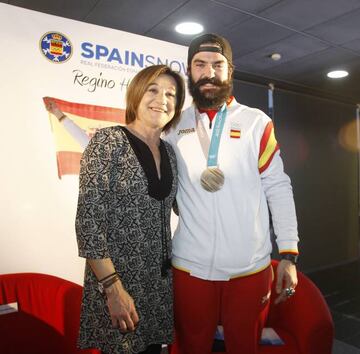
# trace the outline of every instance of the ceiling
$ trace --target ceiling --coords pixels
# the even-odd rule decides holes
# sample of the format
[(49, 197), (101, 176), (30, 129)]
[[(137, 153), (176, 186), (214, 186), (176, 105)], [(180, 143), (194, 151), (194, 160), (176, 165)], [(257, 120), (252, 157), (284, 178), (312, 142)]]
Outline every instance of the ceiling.
[[(300, 91), (311, 93), (349, 103), (360, 103), (360, 0), (134, 0), (24, 0), (0, 1), (5, 3), (63, 17), (134, 33), (187, 46), (192, 38), (174, 32), (174, 27), (178, 22), (193, 21), (202, 23), (206, 32), (215, 32), (227, 38), (232, 45), (236, 69), (235, 78), (266, 84), (272, 82), (278, 87), (287, 87)], [(350, 75), (344, 79), (332, 80), (326, 77), (326, 72), (341, 68), (349, 71)], [(268, 56), (275, 52), (281, 53), (282, 57), (280, 61), (272, 61)]]

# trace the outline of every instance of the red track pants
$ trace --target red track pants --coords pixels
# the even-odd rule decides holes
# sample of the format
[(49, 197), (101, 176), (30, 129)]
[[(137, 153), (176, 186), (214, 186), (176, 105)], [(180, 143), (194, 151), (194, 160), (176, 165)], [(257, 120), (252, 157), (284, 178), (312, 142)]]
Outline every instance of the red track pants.
[(268, 310), (271, 286), (273, 275), (271, 265), (264, 270), (258, 273), (225, 281), (215, 281), (203, 280), (192, 276), (186, 272), (173, 269), (174, 279), (174, 304), (176, 340), (171, 350), (171, 354), (210, 354), (217, 325), (221, 323), (224, 328), (224, 335), (227, 354), (257, 354), (258, 346), (262, 329), (265, 323)]

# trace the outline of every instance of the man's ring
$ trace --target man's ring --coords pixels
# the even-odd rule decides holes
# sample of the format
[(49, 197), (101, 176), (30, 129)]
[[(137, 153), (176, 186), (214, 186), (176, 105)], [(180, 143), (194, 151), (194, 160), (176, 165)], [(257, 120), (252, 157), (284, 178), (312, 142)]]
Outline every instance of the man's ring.
[(293, 288), (286, 288), (285, 291), (286, 296), (289, 297), (293, 296), (295, 293), (295, 289)]

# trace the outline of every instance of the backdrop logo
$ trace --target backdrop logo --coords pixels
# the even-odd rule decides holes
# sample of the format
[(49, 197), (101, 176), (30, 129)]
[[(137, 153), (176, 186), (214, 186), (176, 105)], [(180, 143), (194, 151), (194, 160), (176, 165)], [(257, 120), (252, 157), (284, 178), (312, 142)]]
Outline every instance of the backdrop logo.
[(70, 59), (73, 51), (73, 47), (69, 39), (64, 35), (58, 32), (49, 32), (44, 34), (40, 40), (40, 48), (43, 55), (49, 60), (55, 63), (60, 63), (65, 62)]
[[(138, 52), (127, 49), (113, 48), (98, 44), (94, 44), (90, 42), (81, 42), (81, 55), (83, 58), (106, 62), (103, 67), (118, 69), (120, 65), (142, 68), (153, 65), (163, 64), (168, 66), (173, 70), (180, 73), (186, 74), (186, 68), (184, 62), (179, 60), (160, 57), (145, 53)], [(84, 64), (91, 65), (91, 61), (83, 61)]]

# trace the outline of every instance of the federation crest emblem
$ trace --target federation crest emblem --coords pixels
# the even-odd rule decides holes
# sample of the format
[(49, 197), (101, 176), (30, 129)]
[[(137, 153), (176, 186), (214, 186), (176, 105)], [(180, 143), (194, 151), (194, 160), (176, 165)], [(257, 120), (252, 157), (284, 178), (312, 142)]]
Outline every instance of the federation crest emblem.
[(68, 61), (72, 55), (73, 49), (72, 45), (69, 39), (64, 35), (58, 32), (48, 32), (44, 34), (40, 40), (40, 49), (43, 55), (49, 60), (55, 63), (62, 63)]

